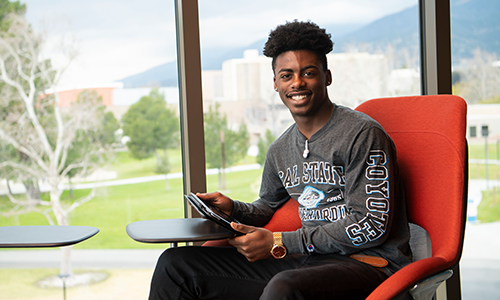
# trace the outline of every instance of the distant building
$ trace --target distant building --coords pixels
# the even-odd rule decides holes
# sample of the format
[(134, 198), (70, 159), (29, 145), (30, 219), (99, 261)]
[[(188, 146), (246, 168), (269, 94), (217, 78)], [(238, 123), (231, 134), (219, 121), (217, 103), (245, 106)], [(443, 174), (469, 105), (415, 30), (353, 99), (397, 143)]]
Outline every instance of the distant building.
[[(59, 107), (68, 107), (71, 103), (75, 101), (80, 93), (86, 90), (94, 90), (102, 99), (107, 111), (111, 111), (119, 121), (131, 105), (139, 101), (141, 97), (149, 95), (149, 94), (153, 88), (124, 88), (120, 82), (99, 86), (94, 86), (71, 88), (65, 88), (61, 89), (57, 92), (59, 97)], [(163, 87), (158, 88), (160, 92), (164, 93), (166, 101), (170, 108), (178, 112), (179, 96), (179, 92), (177, 87)]]
[(211, 104), (215, 102), (220, 102), (224, 100), (223, 87), (223, 70), (203, 70), (202, 73), (202, 91), (204, 102), (205, 103)]
[[(58, 91), (59, 99), (59, 107), (66, 107), (70, 106), (71, 102), (75, 101), (80, 93), (89, 89), (87, 88), (77, 88), (73, 89), (69, 89), (63, 90)], [(115, 87), (113, 86), (104, 86), (100, 87), (93, 87), (90, 89), (97, 92), (102, 99), (102, 101), (105, 106), (109, 106), (113, 105), (112, 100), (113, 98), (112, 94)]]
[(396, 69), (391, 71), (388, 80), (388, 87), (387, 85), (388, 92), (388, 96), (416, 95), (421, 95), (421, 87), (420, 72), (415, 69)]
[(366, 100), (389, 95), (388, 88), (389, 69), (387, 60), (384, 55), (361, 52), (359, 53), (332, 53), (327, 55), (329, 69), (331, 70), (333, 78), (333, 82), (328, 88), (328, 92), (331, 100), (335, 103), (353, 108)]
[(485, 136), (482, 134), (487, 134), (487, 139), (489, 143), (495, 143), (500, 141), (500, 104), (475, 104), (471, 105), (468, 105), (467, 124), (467, 138), (470, 144), (485, 143)]
[(271, 58), (258, 55), (258, 50), (246, 50), (242, 59), (231, 59), (223, 62), (222, 68), (223, 80), (223, 97), (224, 101), (232, 101), (251, 100), (271, 98), (277, 98), (273, 86), (273, 74), (271, 64)]

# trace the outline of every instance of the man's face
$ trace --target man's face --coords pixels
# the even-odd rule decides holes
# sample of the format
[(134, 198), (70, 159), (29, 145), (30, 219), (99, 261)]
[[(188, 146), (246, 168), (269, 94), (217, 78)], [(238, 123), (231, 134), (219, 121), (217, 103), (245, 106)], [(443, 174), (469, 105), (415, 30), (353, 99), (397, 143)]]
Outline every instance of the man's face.
[(329, 69), (325, 72), (322, 63), (314, 52), (307, 50), (298, 50), (296, 51), (288, 51), (281, 54), (276, 58), (274, 73), (275, 71), (274, 82), (275, 90), (279, 92), (280, 97), (285, 105), (291, 111), (293, 117), (314, 117), (325, 104), (330, 102), (328, 97), (326, 88), (331, 82), (332, 78)]

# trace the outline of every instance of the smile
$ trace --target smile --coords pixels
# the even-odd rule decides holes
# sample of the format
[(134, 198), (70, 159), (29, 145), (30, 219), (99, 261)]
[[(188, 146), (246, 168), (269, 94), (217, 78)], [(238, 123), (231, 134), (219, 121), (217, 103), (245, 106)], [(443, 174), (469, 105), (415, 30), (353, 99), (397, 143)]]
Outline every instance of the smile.
[(307, 98), (308, 95), (294, 95), (290, 97), (291, 99), (296, 100), (302, 100), (306, 98)]

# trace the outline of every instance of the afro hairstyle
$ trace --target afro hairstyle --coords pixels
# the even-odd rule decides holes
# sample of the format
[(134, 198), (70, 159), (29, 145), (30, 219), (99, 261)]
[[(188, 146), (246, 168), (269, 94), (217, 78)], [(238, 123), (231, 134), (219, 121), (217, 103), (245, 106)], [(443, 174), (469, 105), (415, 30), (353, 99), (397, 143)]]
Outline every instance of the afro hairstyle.
[(287, 22), (286, 24), (277, 26), (275, 30), (271, 31), (268, 39), (264, 47), (263, 55), (272, 58), (272, 66), (274, 71), (276, 58), (282, 53), (289, 51), (304, 50), (309, 50), (315, 52), (322, 63), (325, 70), (327, 69), (327, 65), (326, 54), (333, 50), (333, 43), (331, 39), (331, 34), (326, 33), (325, 29), (321, 29), (319, 26), (312, 22), (300, 22), (296, 20), (292, 22)]

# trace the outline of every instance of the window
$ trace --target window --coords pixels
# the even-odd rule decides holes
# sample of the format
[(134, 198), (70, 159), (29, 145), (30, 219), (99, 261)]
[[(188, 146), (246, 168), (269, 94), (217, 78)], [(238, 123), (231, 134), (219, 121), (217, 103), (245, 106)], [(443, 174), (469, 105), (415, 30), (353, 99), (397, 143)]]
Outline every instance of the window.
[(469, 129), (470, 134), (468, 135), (472, 138), (473, 138), (477, 136), (476, 130), (477, 130), (476, 126), (470, 126)]
[(488, 125), (484, 125), (482, 126), (481, 127), (481, 136), (486, 137), (488, 137), (489, 134)]

